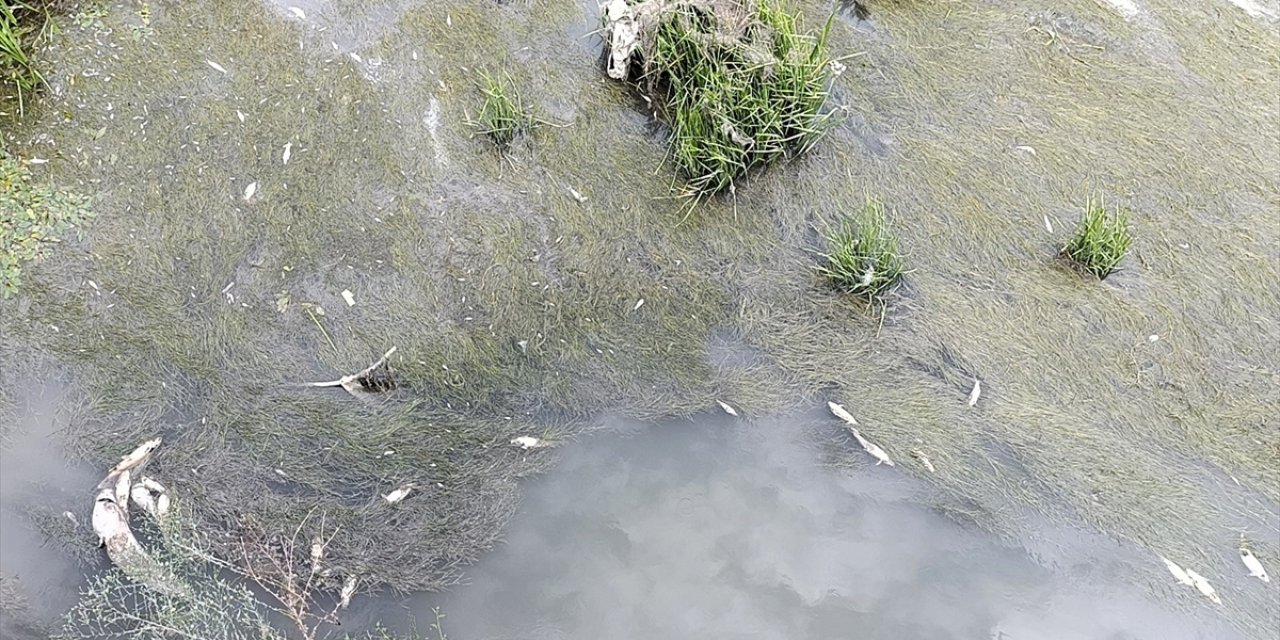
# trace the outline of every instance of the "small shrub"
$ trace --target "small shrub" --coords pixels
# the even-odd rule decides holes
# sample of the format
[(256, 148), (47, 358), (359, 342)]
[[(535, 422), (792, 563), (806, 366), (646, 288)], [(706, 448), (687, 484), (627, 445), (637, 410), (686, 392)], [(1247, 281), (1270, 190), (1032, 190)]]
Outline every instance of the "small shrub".
[(1128, 227), (1128, 211), (1122, 208), (1108, 211), (1100, 200), (1090, 199), (1080, 224), (1075, 234), (1062, 249), (1061, 254), (1080, 270), (1103, 279), (1116, 270), (1119, 264), (1132, 245), (1133, 239)]
[(534, 120), (509, 77), (504, 75), (499, 77), (483, 71), (479, 75), (478, 86), (484, 98), (479, 117), (471, 124), (488, 137), (499, 147), (509, 146), (516, 138), (531, 129), (534, 124)]
[(904, 272), (904, 263), (895, 238), (890, 234), (883, 204), (869, 199), (858, 219), (844, 218), (836, 230), (827, 236), (830, 253), (825, 256), (825, 262), (817, 269), (840, 290), (871, 300), (879, 298), (891, 291), (899, 284)]
[(687, 181), (685, 195), (697, 197), (723, 191), (753, 168), (767, 166), (805, 151), (824, 133), (828, 115), (821, 112), (829, 93), (830, 60), (826, 50), (831, 21), (816, 33), (801, 30), (798, 14), (787, 12), (778, 0), (650, 0), (630, 3), (636, 17), (639, 43), (631, 58), (630, 75), (671, 128), (672, 160)]

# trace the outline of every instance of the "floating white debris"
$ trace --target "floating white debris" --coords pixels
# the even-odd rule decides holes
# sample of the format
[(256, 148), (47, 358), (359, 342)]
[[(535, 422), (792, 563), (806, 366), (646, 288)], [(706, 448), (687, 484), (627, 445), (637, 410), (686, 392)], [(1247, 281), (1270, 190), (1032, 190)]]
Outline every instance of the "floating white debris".
[(858, 424), (852, 415), (841, 405), (830, 401), (828, 404), (831, 413), (852, 426), (856, 426)]
[(227, 70), (219, 64), (211, 60), (206, 60), (207, 64), (212, 68), (217, 71), (221, 73), (226, 74)]
[(1014, 148), (1020, 151), (1022, 151), (1034, 156), (1037, 155), (1036, 151), (1033, 147), (1026, 145), (1016, 145)]
[(350, 291), (344, 289), (341, 293), (344, 300), (345, 300), (349, 307), (355, 305), (355, 299), (354, 294)]
[(48, 162), (48, 160), (43, 158), (32, 158), (26, 161), (26, 162), (30, 164), (44, 164)]
[(548, 443), (535, 437), (529, 436), (520, 436), (511, 440), (510, 444), (518, 446), (522, 449), (527, 450), (536, 448), (540, 448), (548, 446)]
[(847, 70), (847, 66), (840, 62), (832, 59), (829, 63), (833, 79), (842, 75)]
[(1160, 558), (1164, 563), (1168, 570), (1179, 583), (1188, 586), (1195, 586), (1195, 584), (1186, 571), (1181, 567), (1167, 558), (1160, 556)]
[(981, 395), (981, 381), (975, 378), (971, 392), (968, 399), (968, 406), (972, 407), (976, 405)]
[(244, 201), (248, 202), (256, 193), (257, 189), (257, 185), (256, 181), (252, 182), (245, 188), (243, 197)]
[(635, 311), (645, 304), (645, 299), (642, 298), (637, 301), (633, 307), (633, 311)]
[(291, 153), (292, 143), (286, 143), (284, 146), (282, 156), (282, 163), (287, 165), (291, 157)]
[(1153, 334), (1148, 337), (1148, 341), (1152, 343), (1156, 342), (1160, 339), (1160, 335)]
[(738, 417), (738, 413), (733, 407), (726, 403), (722, 401), (717, 401), (722, 410), (726, 413), (732, 416)]
[(406, 498), (412, 490), (413, 486), (412, 484), (406, 484), (382, 496), (383, 499), (390, 504), (396, 504)]
[(911, 455), (917, 459), (929, 472), (934, 473), (936, 472), (935, 468), (927, 455), (919, 450), (912, 450)]
[(1241, 547), (1239, 550), (1242, 562), (1250, 571), (1249, 576), (1258, 578), (1264, 582), (1270, 582), (1270, 578), (1261, 563), (1253, 553), (1249, 549)]
[(289, 7), (289, 11), (301, 20), (305, 20), (306, 18), (305, 12), (301, 8), (297, 7)]
[(1053, 233), (1053, 227), (1047, 215), (1042, 215), (1043, 221), (1046, 229), (1048, 233)]
[(1195, 587), (1200, 592), (1215, 604), (1221, 604), (1221, 600), (1216, 591), (1204, 577), (1190, 569), (1186, 569), (1186, 574), (1190, 579)]
[(588, 198), (573, 188), (571, 186), (568, 190), (574, 199), (579, 203), (583, 203), (587, 202)]

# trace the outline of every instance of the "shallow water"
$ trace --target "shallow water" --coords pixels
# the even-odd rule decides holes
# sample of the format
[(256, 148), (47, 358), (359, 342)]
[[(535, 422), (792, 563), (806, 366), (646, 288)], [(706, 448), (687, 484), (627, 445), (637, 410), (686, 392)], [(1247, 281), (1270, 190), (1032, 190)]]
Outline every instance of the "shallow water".
[[(138, 441), (163, 433), (167, 444), (154, 469), (178, 493), (211, 510), (203, 524), (215, 527), (241, 504), (286, 524), (319, 503), (345, 528), (331, 553), (378, 588), (443, 589), (499, 538), (519, 496), (517, 481), (568, 459), (572, 470), (593, 469), (570, 443), (610, 414), (657, 421), (701, 413), (726, 399), (748, 415), (792, 415), (838, 399), (901, 464), (894, 472), (938, 493), (935, 507), (966, 526), (927, 525), (1002, 569), (938, 581), (959, 589), (1011, 578), (1071, 603), (1090, 603), (1059, 547), (1091, 553), (1105, 540), (1123, 549), (1125, 571), (1107, 575), (1114, 590), (1262, 638), (1280, 623), (1275, 589), (1244, 576), (1234, 548), (1244, 536), (1269, 566), (1280, 566), (1280, 223), (1279, 35), (1272, 20), (1221, 2), (1132, 1), (1136, 14), (1090, 0), (1069, 0), (1044, 11), (1017, 3), (884, 3), (864, 22), (842, 12), (831, 41), (850, 66), (833, 91), (850, 116), (800, 161), (759, 174), (689, 217), (670, 199), (664, 140), (631, 93), (601, 76), (590, 1), (227, 2), (154, 4), (144, 26), (137, 5), (111, 3), (100, 27), (68, 22), (47, 58), (51, 90), (30, 120), (3, 131), (9, 150), (30, 160), (38, 178), (94, 195), (99, 216), (82, 242), (69, 241), (24, 276), (29, 294), (0, 306), (0, 419), (18, 420), (56, 363), (66, 427), (51, 438), (78, 464), (99, 470)], [(870, 196), (885, 200), (913, 272), (885, 315), (834, 294), (812, 273), (820, 231)], [(1053, 259), (1090, 192), (1132, 208), (1136, 245), (1122, 272), (1101, 283), (1081, 279)], [(573, 126), (543, 129), (505, 160), (468, 130), (475, 68), (506, 69), (544, 118)], [(288, 386), (360, 369), (394, 344), (405, 389), (383, 405)], [(813, 471), (814, 499), (834, 521), (862, 510), (896, 527), (933, 523), (910, 499), (858, 493), (847, 507), (826, 487), (846, 485)], [(1225, 597), (1222, 608), (1170, 583), (1156, 553), (1199, 567)], [(7, 536), (31, 549), (49, 526), (8, 509), (27, 493), (4, 469)], [(861, 469), (866, 459), (835, 431), (819, 444), (831, 464)], [(92, 480), (57, 477), (56, 514), (79, 504)], [(425, 488), (390, 517), (376, 496), (408, 481)], [(522, 454), (506, 443), (529, 432), (565, 440), (559, 449)], [(1076, 612), (991, 599), (1000, 615)], [(769, 457), (738, 451), (730, 477)], [(821, 580), (813, 578), (794, 601), (810, 609)], [(927, 451), (938, 474), (910, 461), (911, 449)], [(965, 402), (975, 376), (986, 389), (976, 408)], [(809, 24), (818, 24), (829, 7), (803, 4)], [(1137, 603), (1114, 619), (1147, 621)], [(612, 445), (587, 443), (589, 455), (614, 456)], [(55, 570), (48, 585), (76, 582)]]
[(526, 501), (506, 533), (504, 545), (472, 569), (470, 583), (449, 596), (407, 603), (419, 620), (431, 620), (430, 605), (442, 608), (449, 637), (474, 639), (726, 639), (801, 640), (836, 638), (1064, 640), (1142, 638), (1187, 639), (1244, 637), (1206, 616), (1197, 617), (1134, 592), (1131, 582), (1135, 550), (1061, 525), (1044, 532), (1036, 554), (993, 542), (990, 537), (940, 514), (935, 491), (883, 465), (841, 469), (822, 464), (823, 452), (804, 445), (813, 430), (838, 430), (833, 421), (752, 424), (719, 419), (700, 419), (647, 429), (631, 435), (604, 434), (567, 453), (559, 469), (527, 484)]

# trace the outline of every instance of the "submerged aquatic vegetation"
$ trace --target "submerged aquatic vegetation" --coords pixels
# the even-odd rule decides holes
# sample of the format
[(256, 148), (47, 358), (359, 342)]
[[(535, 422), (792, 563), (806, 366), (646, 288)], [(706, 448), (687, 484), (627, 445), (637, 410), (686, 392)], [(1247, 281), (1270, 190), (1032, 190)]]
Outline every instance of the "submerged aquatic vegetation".
[(0, 0), (0, 84), (14, 91), (18, 114), (23, 113), (31, 97), (44, 82), (32, 56), (32, 49), (48, 36), (50, 28), (48, 2), (24, 2), (16, 0)]
[(1063, 247), (1061, 254), (1069, 260), (1079, 269), (1103, 279), (1115, 270), (1133, 243), (1133, 238), (1128, 226), (1128, 212), (1121, 207), (1109, 212), (1101, 201), (1090, 199), (1080, 224), (1071, 240)]
[[(826, 49), (831, 19), (816, 34), (800, 30), (799, 15), (788, 12), (777, 0), (717, 0), (710, 2), (651, 0), (631, 4), (627, 10), (609, 8), (610, 20), (630, 20), (638, 34), (632, 43), (635, 53), (625, 71), (610, 70), (614, 76), (630, 74), (671, 128), (672, 159), (687, 181), (686, 195), (697, 197), (726, 190), (751, 169), (770, 165), (807, 150), (823, 133), (829, 115), (821, 112), (828, 96), (830, 60)], [(612, 44), (616, 57), (621, 53), (620, 28), (615, 25)]]
[(47, 245), (58, 242), (62, 236), (93, 215), (88, 208), (90, 201), (87, 197), (33, 183), (30, 171), (16, 159), (0, 154), (0, 298), (8, 298), (17, 292), (20, 285), (23, 265), (40, 257), (44, 252)]
[(889, 231), (883, 203), (868, 199), (859, 219), (845, 218), (837, 229), (827, 237), (830, 247), (824, 264), (817, 269), (841, 290), (870, 300), (881, 297), (898, 285), (904, 272), (904, 262), (895, 239)]
[(519, 136), (529, 131), (534, 126), (535, 121), (509, 76), (498, 76), (481, 70), (477, 84), (484, 98), (482, 106), (477, 119), (471, 123), (478, 131), (490, 137), (493, 142), (500, 147), (507, 147)]

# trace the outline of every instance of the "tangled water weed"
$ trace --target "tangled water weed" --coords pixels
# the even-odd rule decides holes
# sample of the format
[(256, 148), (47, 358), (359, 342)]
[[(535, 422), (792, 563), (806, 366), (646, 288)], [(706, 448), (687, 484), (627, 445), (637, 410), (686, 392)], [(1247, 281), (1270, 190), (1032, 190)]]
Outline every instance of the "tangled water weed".
[(904, 262), (896, 239), (889, 230), (884, 204), (868, 198), (859, 218), (846, 217), (827, 238), (830, 247), (824, 263), (817, 268), (825, 276), (840, 290), (870, 300), (878, 299), (892, 290), (899, 284), (904, 273)]
[(1100, 199), (1090, 199), (1086, 206), (1086, 210), (1074, 235), (1062, 249), (1061, 254), (1074, 264), (1078, 269), (1102, 279), (1114, 272), (1132, 245), (1133, 237), (1128, 225), (1128, 210), (1120, 208), (1108, 211)]

